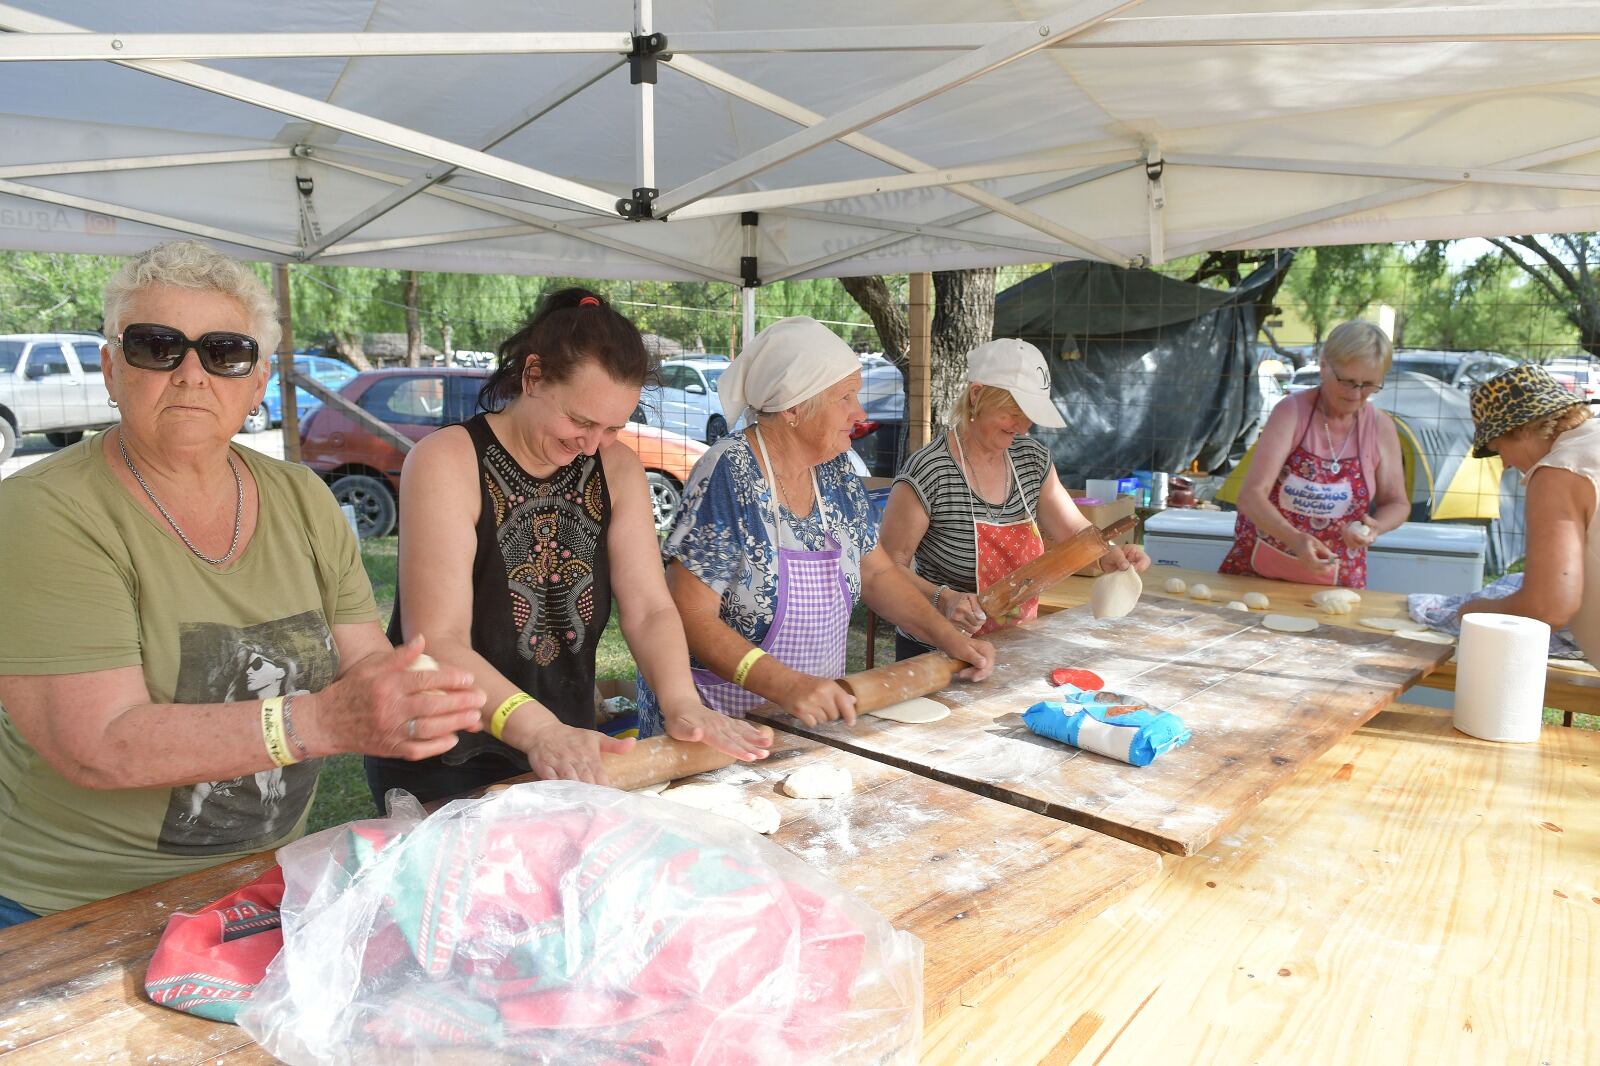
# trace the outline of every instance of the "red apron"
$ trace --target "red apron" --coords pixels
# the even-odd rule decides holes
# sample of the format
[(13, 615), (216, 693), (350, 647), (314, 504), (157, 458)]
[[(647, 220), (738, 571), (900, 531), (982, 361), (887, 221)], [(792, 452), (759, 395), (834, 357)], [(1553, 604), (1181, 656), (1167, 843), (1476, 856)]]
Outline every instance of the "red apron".
[[(1032, 508), (1029, 504), (1008, 452), (1006, 458), (1011, 477), (1029, 513), (1029, 520), (1006, 523), (980, 520), (972, 510), (976, 559), (975, 570), (975, 589), (978, 594), (1044, 553), (1044, 545)], [(1038, 597), (1023, 603), (1012, 617), (999, 620), (988, 618), (975, 635), (983, 636), (1011, 624), (1037, 618)], [(952, 433), (964, 476), (968, 470), (959, 436)], [(975, 481), (969, 479), (969, 510), (977, 493)]]
[(1305, 437), (1315, 420), (1310, 418), (1269, 494), (1269, 501), (1295, 529), (1310, 533), (1331, 551), (1338, 567), (1332, 572), (1312, 567), (1256, 527), (1242, 512), (1237, 513), (1235, 543), (1218, 570), (1225, 574), (1252, 574), (1274, 579), (1310, 584), (1335, 585), (1358, 589), (1366, 587), (1366, 549), (1352, 549), (1343, 541), (1346, 526), (1368, 514), (1370, 493), (1362, 458), (1359, 415), (1354, 432), (1356, 446), (1351, 455), (1334, 460), (1317, 456), (1305, 447)]

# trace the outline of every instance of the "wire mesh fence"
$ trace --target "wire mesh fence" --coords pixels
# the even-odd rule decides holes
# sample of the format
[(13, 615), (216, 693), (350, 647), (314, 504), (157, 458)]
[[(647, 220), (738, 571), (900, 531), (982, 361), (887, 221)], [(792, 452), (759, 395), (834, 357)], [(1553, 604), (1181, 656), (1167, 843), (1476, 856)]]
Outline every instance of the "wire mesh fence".
[[(1001, 268), (995, 280), (994, 333), (1028, 338), (1046, 353), (1067, 430), (1036, 433), (1051, 446), (1063, 483), (1077, 490), (1089, 480), (1135, 478), (1139, 504), (1155, 510), (1170, 502), (1154, 486), (1186, 477), (1199, 508), (1230, 508), (1263, 426), (1280, 403), (1325, 381), (1319, 346), (1333, 325), (1356, 317), (1378, 322), (1395, 340), (1394, 361), (1369, 401), (1394, 419), (1415, 523), (1475, 524), (1487, 531), (1489, 572), (1510, 566), (1523, 552), (1519, 478), (1471, 456), (1470, 389), (1524, 360), (1542, 362), (1579, 402), (1600, 403), (1600, 370), (1582, 348), (1579, 323), (1559, 292), (1488, 245), (1468, 257), (1425, 247), (1304, 250), (1287, 262), (1246, 257), (1219, 271), (1212, 256), (1137, 272), (1090, 264)], [(622, 439), (636, 449), (649, 473), (661, 523), (670, 522), (693, 462), (718, 438), (738, 428), (740, 413), (724, 409), (717, 384), (741, 345), (739, 292), (729, 285), (421, 275), (416, 298), (417, 343), (408, 343), (403, 272), (302, 266), (295, 269), (296, 373), (341, 394), (413, 438), (471, 416), (500, 341), (517, 329), (544, 291), (578, 282), (592, 286), (639, 326), (659, 364)], [(0, 292), (11, 297), (0, 325), (0, 471), (3, 477), (116, 420), (102, 377), (96, 289), (110, 263), (92, 269), (57, 270), (48, 292), (25, 293), (13, 264), (0, 263)], [(757, 290), (757, 327), (794, 314), (825, 322), (859, 353), (864, 413), (852, 445), (859, 473), (888, 477), (900, 467), (909, 447), (904, 353), (885, 343), (865, 309), (838, 280), (775, 283)], [(393, 529), (392, 509), (372, 503), (396, 492), (401, 455), (309, 391), (296, 392), (306, 460), (355, 495), (370, 514), (366, 533)], [(248, 445), (277, 452), (283, 406), (275, 375), (262, 407), (238, 427)], [(889, 315), (907, 315), (908, 285), (904, 276), (886, 279)], [(958, 352), (933, 367), (934, 380), (961, 376)]]

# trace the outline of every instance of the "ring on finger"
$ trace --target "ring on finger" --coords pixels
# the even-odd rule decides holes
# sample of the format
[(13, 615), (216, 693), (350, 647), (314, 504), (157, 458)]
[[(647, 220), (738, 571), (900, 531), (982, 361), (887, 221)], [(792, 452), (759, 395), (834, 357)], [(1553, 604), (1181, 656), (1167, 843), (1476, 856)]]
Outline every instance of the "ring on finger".
[(415, 739), (417, 734), (417, 718), (412, 718), (407, 721), (406, 731), (409, 739)]

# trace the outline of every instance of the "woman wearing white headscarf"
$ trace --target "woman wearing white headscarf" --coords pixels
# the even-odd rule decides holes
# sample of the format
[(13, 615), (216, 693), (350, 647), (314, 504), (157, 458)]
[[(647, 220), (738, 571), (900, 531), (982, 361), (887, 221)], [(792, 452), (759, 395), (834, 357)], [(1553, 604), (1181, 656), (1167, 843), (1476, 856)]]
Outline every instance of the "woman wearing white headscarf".
[[(696, 463), (673, 531), (664, 545), (670, 590), (682, 616), (700, 695), (706, 705), (735, 718), (769, 700), (808, 725), (839, 718), (854, 723), (854, 698), (833, 682), (844, 673), (848, 620), (858, 599), (918, 639), (972, 665), (962, 676), (979, 681), (993, 669), (993, 646), (968, 636), (941, 615), (879, 546), (864, 488), (845, 458), (853, 425), (866, 416), (856, 397), (862, 381), (858, 358), (839, 337), (813, 319), (795, 316), (775, 323), (756, 336), (718, 382), (720, 398), (731, 422), (747, 414), (749, 427), (720, 440)], [(663, 732), (667, 724), (653, 694), (640, 680), (641, 737)]]

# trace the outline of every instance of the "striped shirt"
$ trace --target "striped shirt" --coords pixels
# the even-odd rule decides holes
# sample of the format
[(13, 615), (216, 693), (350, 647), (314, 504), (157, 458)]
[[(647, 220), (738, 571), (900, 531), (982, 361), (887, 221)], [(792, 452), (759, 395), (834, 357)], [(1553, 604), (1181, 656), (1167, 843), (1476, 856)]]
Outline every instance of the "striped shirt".
[(894, 479), (896, 484), (904, 483), (915, 493), (929, 517), (929, 526), (913, 557), (913, 570), (925, 580), (963, 592), (976, 592), (976, 535), (972, 521), (1007, 523), (1028, 521), (1037, 511), (1043, 485), (1053, 460), (1047, 446), (1028, 436), (1017, 436), (1008, 452), (1016, 474), (1003, 505), (992, 505), (972, 492), (948, 443), (949, 433), (940, 433), (937, 438), (911, 456)]

